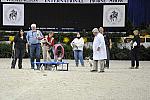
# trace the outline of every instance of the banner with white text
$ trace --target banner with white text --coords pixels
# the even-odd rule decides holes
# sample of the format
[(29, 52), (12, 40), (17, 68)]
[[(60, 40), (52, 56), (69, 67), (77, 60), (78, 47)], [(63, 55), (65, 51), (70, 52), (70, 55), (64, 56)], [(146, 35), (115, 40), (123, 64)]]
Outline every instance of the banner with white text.
[(76, 4), (80, 3), (78, 4), (82, 3), (84, 4), (85, 3), (128, 3), (128, 0), (1, 0), (1, 2), (8, 2), (23, 3), (78, 3)]

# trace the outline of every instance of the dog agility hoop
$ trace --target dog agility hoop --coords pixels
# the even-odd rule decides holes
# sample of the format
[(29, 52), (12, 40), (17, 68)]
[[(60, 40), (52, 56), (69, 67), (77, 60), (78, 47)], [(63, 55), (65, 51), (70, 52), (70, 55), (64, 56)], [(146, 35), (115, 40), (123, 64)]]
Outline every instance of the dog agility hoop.
[[(55, 44), (54, 47), (54, 55), (56, 58), (57, 59), (59, 57), (63, 58), (64, 56), (64, 46), (63, 48), (62, 44)], [(58, 47), (61, 47), (61, 55), (58, 54)]]

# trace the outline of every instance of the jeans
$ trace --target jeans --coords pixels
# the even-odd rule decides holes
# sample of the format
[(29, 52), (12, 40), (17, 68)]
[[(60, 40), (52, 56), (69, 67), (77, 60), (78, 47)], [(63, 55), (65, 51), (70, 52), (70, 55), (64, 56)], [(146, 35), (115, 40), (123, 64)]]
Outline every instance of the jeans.
[(79, 59), (82, 66), (83, 64), (84, 66), (83, 55), (83, 51), (79, 50), (74, 50), (74, 56), (76, 64), (77, 67), (79, 63)]
[[(31, 69), (34, 69), (34, 59), (36, 59), (36, 62), (40, 62), (40, 44), (31, 44), (30, 47), (30, 59), (31, 65)], [(37, 64), (37, 69), (39, 69), (40, 65), (41, 64)]]

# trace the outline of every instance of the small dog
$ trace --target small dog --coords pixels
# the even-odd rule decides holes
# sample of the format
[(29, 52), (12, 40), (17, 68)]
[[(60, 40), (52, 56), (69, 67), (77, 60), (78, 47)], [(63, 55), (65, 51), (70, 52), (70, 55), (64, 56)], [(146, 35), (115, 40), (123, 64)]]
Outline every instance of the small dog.
[(91, 68), (93, 66), (93, 62), (90, 58), (90, 55), (89, 57), (85, 57), (85, 61), (86, 59), (87, 61), (90, 65)]
[(60, 57), (58, 57), (57, 60), (57, 62), (62, 62), (62, 58)]
[(62, 62), (62, 54), (60, 50), (58, 50), (58, 56), (56, 60), (58, 61), (56, 62)]

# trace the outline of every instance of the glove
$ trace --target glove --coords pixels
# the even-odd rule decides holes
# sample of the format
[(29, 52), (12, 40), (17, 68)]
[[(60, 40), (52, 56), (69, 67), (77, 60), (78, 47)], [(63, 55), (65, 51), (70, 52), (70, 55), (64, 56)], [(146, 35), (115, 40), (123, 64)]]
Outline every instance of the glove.
[(27, 54), (28, 53), (28, 49), (26, 49)]
[(137, 42), (134, 42), (133, 45), (133, 47), (137, 46)]

